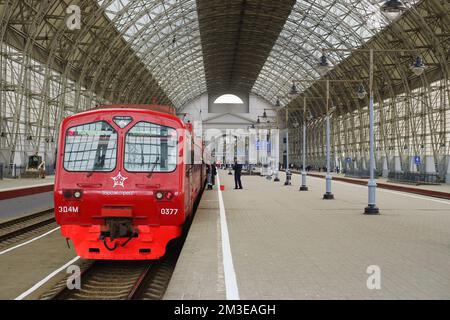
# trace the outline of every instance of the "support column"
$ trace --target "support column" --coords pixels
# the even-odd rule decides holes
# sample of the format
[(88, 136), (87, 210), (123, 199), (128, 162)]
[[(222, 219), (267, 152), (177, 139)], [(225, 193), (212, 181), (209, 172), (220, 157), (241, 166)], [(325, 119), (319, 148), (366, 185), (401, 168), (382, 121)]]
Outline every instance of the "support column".
[(306, 179), (307, 174), (306, 167), (306, 140), (307, 142), (306, 135), (307, 131), (306, 128), (306, 96), (304, 96), (303, 116), (303, 120), (302, 149), (302, 173), (301, 171), (302, 178), (302, 182), (299, 190), (302, 191), (307, 191), (308, 189)]
[(450, 155), (447, 155), (446, 157), (447, 163), (446, 168), (445, 183), (450, 184)]
[(327, 78), (326, 85), (326, 166), (327, 170), (326, 177), (326, 191), (324, 195), (323, 194), (323, 199), (328, 200), (334, 199), (334, 196), (331, 190), (331, 186), (332, 176), (330, 172), (330, 151), (331, 153), (330, 147), (331, 149), (330, 143), (331, 145), (330, 136), (330, 124), (329, 101), (330, 90), (329, 85), (329, 81)]
[(271, 152), (274, 163), (274, 169), (273, 167), (274, 173), (274, 182), (276, 182), (280, 181), (279, 178), (279, 130), (277, 129), (271, 129)]
[(402, 173), (403, 171), (402, 172), (401, 160), (400, 156), (394, 156), (394, 172), (397, 173)]
[(364, 210), (364, 214), (379, 214), (379, 210), (376, 204), (376, 188), (377, 186), (374, 175), (375, 173), (375, 164), (374, 141), (374, 100), (373, 85), (374, 63), (374, 53), (373, 49), (370, 49), (370, 57), (369, 84), (370, 90), (369, 113), (369, 140), (370, 144), (369, 148), (370, 156), (369, 164), (370, 176), (368, 183), (368, 206)]
[(418, 171), (417, 168), (417, 166), (415, 162), (415, 157), (413, 156), (409, 156), (409, 172), (414, 173)]
[(389, 174), (389, 170), (387, 156), (383, 156), (382, 161), (382, 176), (383, 178), (387, 178)]
[(436, 174), (436, 168), (434, 158), (434, 156), (425, 156), (425, 173), (428, 174)]

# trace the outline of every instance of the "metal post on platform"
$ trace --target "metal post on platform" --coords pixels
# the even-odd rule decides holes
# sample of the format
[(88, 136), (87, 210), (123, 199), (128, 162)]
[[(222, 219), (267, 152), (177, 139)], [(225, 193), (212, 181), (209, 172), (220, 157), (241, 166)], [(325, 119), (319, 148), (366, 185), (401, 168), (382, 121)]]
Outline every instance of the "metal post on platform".
[(304, 96), (303, 99), (303, 104), (304, 102), (303, 109), (303, 135), (302, 156), (302, 173), (301, 171), (302, 179), (302, 183), (299, 190), (302, 191), (307, 191), (308, 189), (306, 182), (307, 173), (306, 172), (306, 96)]
[(369, 82), (369, 93), (370, 97), (369, 108), (369, 129), (370, 151), (370, 162), (369, 166), (370, 174), (370, 178), (368, 182), (368, 205), (365, 209), (364, 214), (379, 214), (379, 210), (376, 205), (376, 189), (377, 185), (374, 178), (375, 163), (374, 148), (374, 100), (373, 85), (374, 63), (374, 53), (373, 49), (370, 49), (370, 59)]
[(273, 149), (275, 153), (274, 166), (274, 182), (278, 182), (280, 181), (279, 176), (279, 133), (277, 128), (276, 131), (270, 136), (274, 137), (272, 139), (273, 142), (272, 145), (272, 151)]
[(289, 166), (289, 136), (288, 117), (288, 108), (286, 108), (286, 166), (285, 170), (286, 174), (286, 180), (284, 184), (285, 186), (291, 185), (291, 174)]
[(326, 178), (326, 191), (324, 195), (323, 194), (323, 199), (328, 200), (334, 199), (334, 196), (331, 190), (331, 185), (332, 177), (330, 171), (330, 136), (330, 122), (329, 103), (330, 89), (329, 85), (329, 81), (327, 78), (326, 85), (326, 165), (327, 169)]

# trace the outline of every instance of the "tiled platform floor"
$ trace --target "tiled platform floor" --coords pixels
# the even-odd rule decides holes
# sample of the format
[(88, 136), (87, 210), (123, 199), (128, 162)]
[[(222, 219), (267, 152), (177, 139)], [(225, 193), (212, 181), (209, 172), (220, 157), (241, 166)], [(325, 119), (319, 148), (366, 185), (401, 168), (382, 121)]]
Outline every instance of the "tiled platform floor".
[[(284, 177), (281, 173), (281, 182), (276, 183), (257, 176), (243, 176), (244, 190), (233, 190), (233, 177), (220, 170), (221, 182), (226, 188), (223, 194), (233, 259), (240, 299), (450, 299), (450, 201), (380, 189), (377, 193), (377, 203), (381, 211), (380, 216), (367, 216), (362, 214), (367, 200), (367, 187), (341, 182), (332, 182), (336, 200), (322, 200), (326, 182), (319, 178), (308, 178), (310, 191), (299, 192), (299, 175), (293, 175), (293, 186), (283, 186)], [(205, 192), (165, 298), (170, 299), (213, 299), (225, 297), (224, 275), (221, 250), (221, 238), (217, 190)], [(368, 267), (374, 265), (380, 268), (381, 289), (368, 289), (367, 282), (370, 275), (366, 272)]]

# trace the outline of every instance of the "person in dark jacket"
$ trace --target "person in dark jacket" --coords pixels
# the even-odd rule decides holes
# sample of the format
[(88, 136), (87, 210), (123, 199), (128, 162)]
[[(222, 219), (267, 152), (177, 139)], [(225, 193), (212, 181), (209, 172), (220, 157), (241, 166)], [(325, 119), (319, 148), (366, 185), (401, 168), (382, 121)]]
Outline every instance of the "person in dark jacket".
[(213, 174), (212, 165), (210, 164), (206, 164), (207, 182), (207, 186), (208, 190), (212, 190), (213, 188)]
[(234, 171), (235, 189), (243, 189), (241, 180), (242, 164), (239, 164), (236, 157), (235, 156), (234, 161), (233, 169)]

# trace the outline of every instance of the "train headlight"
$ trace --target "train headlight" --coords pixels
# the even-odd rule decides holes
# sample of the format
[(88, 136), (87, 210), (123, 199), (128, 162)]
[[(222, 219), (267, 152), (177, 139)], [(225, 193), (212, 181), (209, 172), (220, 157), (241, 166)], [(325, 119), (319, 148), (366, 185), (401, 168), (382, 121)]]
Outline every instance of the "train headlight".
[(164, 193), (160, 191), (157, 191), (155, 195), (158, 200), (162, 200), (164, 197)]
[(80, 192), (82, 191), (76, 191), (73, 193), (73, 197), (77, 199), (81, 198), (82, 193)]

